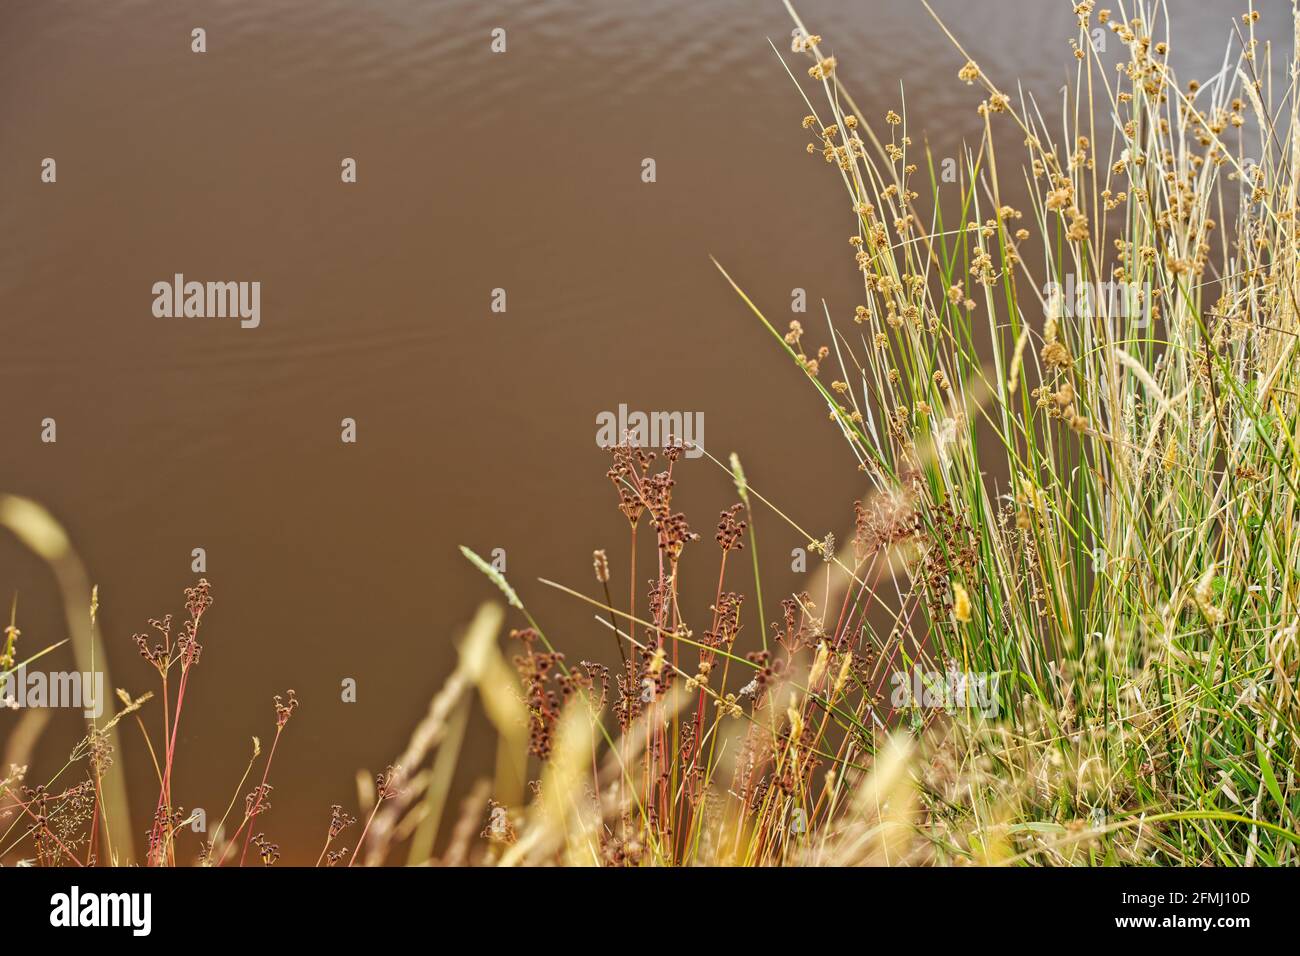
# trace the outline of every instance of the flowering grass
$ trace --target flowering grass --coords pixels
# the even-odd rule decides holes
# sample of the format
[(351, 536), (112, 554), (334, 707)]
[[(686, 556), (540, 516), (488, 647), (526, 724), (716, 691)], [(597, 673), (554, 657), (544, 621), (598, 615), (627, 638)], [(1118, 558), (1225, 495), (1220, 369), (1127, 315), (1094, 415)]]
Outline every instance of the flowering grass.
[[(807, 104), (808, 147), (840, 178), (858, 227), (846, 239), (864, 291), (849, 321), (826, 318), (824, 331), (777, 327), (734, 281), (737, 292), (809, 381), (867, 482), (847, 548), (809, 539), (825, 563), (824, 582), (783, 600), (781, 620), (762, 621), (761, 577), (740, 557), (759, 507), (795, 523), (748, 486), (734, 458), (738, 498), (717, 526), (721, 556), (711, 621), (687, 624), (679, 609), (680, 564), (697, 539), (671, 502), (676, 453), (617, 448), (611, 476), (629, 524), (628, 585), (609, 596), (608, 555), (597, 554), (597, 596), (581, 595), (630, 657), (611, 683), (603, 665), (567, 665), (534, 622), (517, 633), (534, 753), (546, 766), (540, 796), (518, 826), (495, 828), (500, 860), (636, 864), (1288, 864), (1296, 861), (1300, 544), (1297, 534), (1297, 142), (1295, 90), (1270, 102), (1271, 46), (1250, 10), (1231, 24), (1223, 70), (1203, 83), (1180, 81), (1171, 66), (1166, 5), (1140, 2), (1109, 11), (1077, 4), (1076, 75), (1065, 91), (1062, 127), (1049, 127), (1032, 98), (1006, 93), (954, 37), (954, 81), (969, 84), (985, 130), (947, 185), (899, 112), (871, 118), (858, 109), (833, 59), (797, 18), (793, 50), (812, 65), (787, 65)], [(1090, 38), (1100, 26), (1127, 51), (1118, 71), (1105, 67)], [(771, 625), (748, 653), (736, 647), (742, 620)], [(650, 594), (637, 593), (646, 536), (655, 539)], [(1008, 132), (1024, 145), (1016, 161), (998, 153)]]

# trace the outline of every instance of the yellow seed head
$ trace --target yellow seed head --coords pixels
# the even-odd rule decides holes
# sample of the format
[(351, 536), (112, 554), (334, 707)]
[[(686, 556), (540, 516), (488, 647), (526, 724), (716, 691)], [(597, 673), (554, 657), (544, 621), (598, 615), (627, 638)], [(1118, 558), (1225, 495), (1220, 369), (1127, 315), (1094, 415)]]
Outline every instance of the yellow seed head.
[(971, 617), (971, 603), (968, 593), (962, 584), (955, 582), (952, 585), (954, 599), (953, 614), (958, 623), (967, 623)]

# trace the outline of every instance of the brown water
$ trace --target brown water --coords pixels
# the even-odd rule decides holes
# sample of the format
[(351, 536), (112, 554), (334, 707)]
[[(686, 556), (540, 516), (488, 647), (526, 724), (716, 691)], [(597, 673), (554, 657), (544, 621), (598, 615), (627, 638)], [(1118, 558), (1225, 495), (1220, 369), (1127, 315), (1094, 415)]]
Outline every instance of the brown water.
[[(42, 500), (65, 524), (99, 588), (115, 683), (140, 693), (153, 685), (129, 638), (151, 617), (179, 610), (194, 547), (205, 547), (216, 599), (185, 713), (174, 791), (179, 805), (223, 808), (244, 768), (251, 735), (271, 736), (271, 695), (293, 686), (303, 702), (276, 758), (274, 809), (261, 822), (291, 862), (313, 862), (333, 803), (355, 803), (354, 772), (390, 762), (454, 663), (453, 632), (493, 590), (455, 548), (506, 549), (509, 578), (571, 656), (608, 654), (608, 636), (581, 607), (535, 583), (540, 574), (591, 590), (591, 549), (607, 547), (617, 572), (626, 565), (626, 534), (595, 438), (595, 414), (619, 407), (703, 412), (705, 446), (721, 457), (738, 450), (754, 485), (817, 534), (845, 527), (858, 486), (854, 465), (812, 392), (711, 266), (714, 254), (773, 316), (787, 320), (792, 287), (808, 290), (810, 330), (822, 296), (839, 317), (858, 304), (842, 186), (804, 147), (803, 105), (767, 41), (788, 55), (791, 23), (776, 0), (536, 0), (529, 2), (266, 0), (202, 4), (2, 0), (0, 15), (0, 445), (6, 452), (0, 488)], [(906, 104), (912, 131), (943, 158), (978, 135), (977, 93), (954, 78), (962, 60), (918, 3), (805, 1), (800, 12), (838, 54), (842, 74), (870, 114)], [(1070, 68), (1068, 2), (937, 0), (934, 6), (979, 62), (1008, 86), (1016, 76), (1049, 104)], [(233, 320), (155, 319), (151, 285), (178, 272), (190, 279), (261, 281), (261, 327), (243, 330)], [(7, 536), (0, 537), (0, 601), (17, 592), (25, 649), (66, 636), (51, 573)], [(703, 458), (680, 468), (679, 501), (705, 539), (693, 559), (695, 610), (711, 600), (716, 512), (732, 500), (728, 477)], [(1197, 70), (1217, 69), (1236, 4), (1179, 2), (1176, 9)], [(771, 605), (794, 585), (788, 551), (804, 541), (760, 513)], [(66, 712), (45, 732), (32, 778), (57, 771), (80, 730)], [(123, 738), (135, 812), (143, 820), (157, 792), (135, 731)], [(475, 723), (461, 783), (491, 765), (491, 738)], [(1269, 33), (1287, 36), (1283, 2), (1262, 5)], [(190, 53), (190, 29), (206, 28), (208, 53)], [(340, 183), (342, 158), (357, 159), (359, 182)], [(57, 160), (57, 185), (40, 183), (42, 158)], [(356, 418), (357, 444), (340, 442), (341, 418)], [(489, 52), (492, 28), (507, 29), (507, 53)], [(342, 678), (358, 681), (358, 703), (340, 702)], [(39, 441), (43, 418), (57, 419), (57, 444)], [(496, 287), (507, 289), (507, 313), (489, 311)], [(656, 159), (657, 183), (640, 181), (644, 157)]]

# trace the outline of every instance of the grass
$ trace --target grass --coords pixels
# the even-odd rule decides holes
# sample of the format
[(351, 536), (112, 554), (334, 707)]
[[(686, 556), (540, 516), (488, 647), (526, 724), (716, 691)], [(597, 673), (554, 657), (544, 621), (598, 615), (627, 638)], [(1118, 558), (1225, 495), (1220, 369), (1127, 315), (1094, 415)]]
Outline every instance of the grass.
[[(588, 586), (540, 580), (573, 601), (575, 621), (609, 640), (608, 662), (567, 660), (502, 573), (466, 548), (465, 557), (499, 588), (509, 609), (486, 604), (461, 638), (459, 663), (393, 767), (360, 783), (356, 814), (331, 806), (318, 864), (669, 865), (1291, 865), (1297, 861), (1300, 573), (1300, 418), (1297, 414), (1297, 91), (1271, 89), (1274, 50), (1252, 12), (1231, 20), (1224, 69), (1200, 85), (1179, 80), (1172, 67), (1166, 4), (1141, 0), (1105, 12), (1083, 2), (1058, 133), (1028, 94), (1006, 92), (936, 17), (953, 46), (952, 82), (968, 85), (984, 131), (951, 169), (910, 136), (905, 108), (872, 117), (858, 108), (837, 64), (789, 6), (799, 32), (783, 62), (807, 108), (808, 151), (842, 184), (853, 223), (842, 266), (862, 276), (861, 300), (822, 328), (779, 327), (719, 264), (721, 274), (803, 377), (869, 489), (854, 506), (848, 540), (818, 539), (748, 482), (738, 458), (704, 454), (735, 483), (710, 546), (673, 505), (680, 449), (613, 448), (609, 477), (627, 527), (626, 549), (595, 552)], [(272, 759), (297, 701), (277, 699), (273, 745), (254, 750), (223, 819), (198, 853), (177, 850), (187, 831), (170, 795), (176, 738), (209, 592), (204, 581), (187, 593), (188, 622), (140, 648), (159, 674), (153, 697), (131, 698), (72, 753), (83, 783), (27, 789), (12, 775), (3, 782), (0, 855), (26, 851), (44, 864), (123, 862), (121, 845), (100, 848), (103, 735), (129, 718), (147, 737), (160, 790), (145, 861), (152, 865), (275, 863), (280, 848), (257, 830), (273, 785)], [(755, 525), (784, 524), (807, 540), (808, 588), (765, 601)], [(448, 828), (448, 807), (475, 699), (498, 732), (495, 776), (473, 783)], [(706, 620), (682, 614), (685, 561), (718, 562)], [(1089, 41), (1099, 27), (1123, 53), (1118, 71)], [(506, 613), (517, 618), (509, 663), (497, 646)], [(341, 843), (361, 819), (356, 849)]]
[[(937, 18), (954, 46), (954, 81), (969, 83), (984, 129), (948, 184), (899, 111), (873, 118), (859, 110), (836, 64), (790, 7), (807, 70), (786, 64), (808, 107), (809, 150), (838, 175), (857, 224), (846, 252), (864, 285), (851, 321), (779, 328), (724, 270), (723, 275), (808, 381), (869, 484), (847, 548), (809, 540), (826, 565), (819, 586), (787, 598), (760, 651), (735, 648), (749, 572), (735, 552), (752, 539), (754, 501), (799, 527), (748, 485), (733, 457), (739, 504), (722, 513), (718, 580), (711, 621), (688, 624), (679, 612), (680, 561), (697, 538), (672, 507), (673, 459), (620, 447), (611, 473), (629, 528), (627, 603), (563, 587), (632, 652), (613, 684), (602, 665), (568, 666), (530, 616), (518, 660), (532, 723), (532, 749), (553, 777), (516, 825), (501, 829), (499, 861), (745, 865), (846, 863), (971, 864), (1283, 865), (1296, 862), (1300, 540), (1297, 536), (1297, 198), (1295, 89), (1271, 100), (1272, 47), (1250, 11), (1232, 24), (1224, 69), (1205, 83), (1180, 83), (1171, 64), (1166, 5), (1140, 2), (1106, 13), (1082, 2), (1061, 132), (1052, 132), (1032, 97), (1007, 95)], [(637, 593), (638, 532), (657, 541), (650, 600)], [(1098, 26), (1126, 52), (1116, 72), (1089, 42)], [(1005, 155), (1008, 136), (1024, 145), (1015, 168)], [(517, 593), (479, 561), (519, 609)]]

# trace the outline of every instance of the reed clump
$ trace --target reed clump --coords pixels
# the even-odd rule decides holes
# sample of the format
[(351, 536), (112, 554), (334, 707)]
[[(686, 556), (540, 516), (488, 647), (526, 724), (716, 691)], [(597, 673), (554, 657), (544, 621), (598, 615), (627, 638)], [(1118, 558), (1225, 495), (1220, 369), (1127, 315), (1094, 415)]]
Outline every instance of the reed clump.
[[(608, 864), (981, 864), (1278, 865), (1297, 861), (1300, 576), (1297, 315), (1300, 99), (1269, 84), (1279, 46), (1294, 46), (1294, 23), (1270, 46), (1254, 11), (1228, 22), (1224, 69), (1200, 83), (1176, 76), (1166, 4), (1139, 2), (1108, 11), (1082, 1), (1062, 118), (1049, 123), (1029, 94), (1004, 90), (953, 34), (955, 82), (970, 85), (983, 130), (946, 182), (929, 150), (911, 136), (904, 107), (869, 117), (842, 81), (845, 63), (795, 17), (791, 75), (807, 104), (808, 147), (842, 184), (854, 221), (844, 265), (861, 273), (863, 295), (844, 318), (781, 328), (726, 275), (813, 389), (867, 483), (845, 545), (809, 534), (752, 488), (732, 458), (738, 498), (717, 523), (718, 582), (708, 621), (686, 622), (680, 609), (681, 563), (708, 548), (672, 503), (678, 449), (615, 448), (611, 478), (629, 531), (625, 589), (610, 578), (618, 550), (597, 553), (595, 591), (552, 584), (590, 607), (593, 625), (617, 637), (621, 665), (569, 664), (533, 619), (515, 634), (532, 750), (543, 769), (540, 793), (524, 812), (494, 808), (489, 861)], [(757, 564), (742, 560), (759, 509), (798, 530), (823, 565), (812, 588), (782, 598), (778, 619), (765, 618)], [(1116, 69), (1092, 40), (1100, 28), (1122, 52)], [(516, 592), (499, 574), (498, 583), (526, 617)], [(1008, 137), (1024, 149), (1017, 161), (1005, 155)]]

